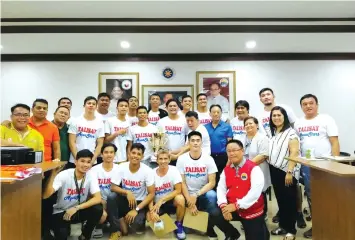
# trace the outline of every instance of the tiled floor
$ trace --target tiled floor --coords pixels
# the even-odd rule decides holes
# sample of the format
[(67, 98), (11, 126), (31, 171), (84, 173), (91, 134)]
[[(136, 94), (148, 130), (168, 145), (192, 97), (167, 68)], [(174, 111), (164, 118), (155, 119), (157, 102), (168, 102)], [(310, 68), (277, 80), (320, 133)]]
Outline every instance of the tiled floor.
[[(268, 217), (269, 218), (267, 224), (270, 231), (278, 226), (277, 225), (277, 224), (272, 223), (271, 218), (276, 214), (277, 210), (277, 206), (275, 197), (273, 195), (271, 203), (270, 201), (268, 202), (269, 206)], [(151, 230), (147, 226), (147, 230), (144, 235), (130, 235), (122, 238), (122, 239), (127, 240), (137, 240), (135, 239), (148, 240), (157, 239)], [(298, 229), (297, 236), (297, 240), (304, 240), (307, 238), (303, 238), (303, 233), (311, 227), (311, 222), (306, 222), (308, 226), (304, 229)], [(188, 234), (187, 237), (188, 240), (197, 240), (208, 239), (208, 237), (206, 236), (201, 236), (194, 234)], [(241, 236), (240, 240), (245, 240), (243, 233), (244, 233), (240, 228), (240, 222), (234, 222), (232, 223), (242, 234), (242, 238)], [(224, 239), (224, 235), (217, 227), (216, 231), (219, 240), (223, 240)], [(174, 234), (170, 234), (163, 238), (159, 238), (162, 239), (175, 239)], [(271, 240), (281, 240), (284, 238), (281, 236), (271, 236)], [(102, 240), (108, 240), (108, 234), (105, 234), (103, 238), (100, 239)], [(73, 232), (76, 236), (80, 235), (80, 232)], [(77, 240), (77, 237), (71, 237), (70, 240)], [(306, 201), (303, 202), (304, 207), (306, 207)]]

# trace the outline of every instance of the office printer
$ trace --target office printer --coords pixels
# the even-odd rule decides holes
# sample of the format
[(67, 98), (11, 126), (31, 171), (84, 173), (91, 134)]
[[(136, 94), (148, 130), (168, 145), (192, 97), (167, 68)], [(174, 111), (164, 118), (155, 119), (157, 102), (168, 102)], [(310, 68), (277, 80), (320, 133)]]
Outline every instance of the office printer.
[(35, 151), (34, 152), (32, 148), (24, 147), (1, 147), (1, 165), (11, 165), (28, 164), (41, 163), (43, 158), (43, 152), (41, 151)]

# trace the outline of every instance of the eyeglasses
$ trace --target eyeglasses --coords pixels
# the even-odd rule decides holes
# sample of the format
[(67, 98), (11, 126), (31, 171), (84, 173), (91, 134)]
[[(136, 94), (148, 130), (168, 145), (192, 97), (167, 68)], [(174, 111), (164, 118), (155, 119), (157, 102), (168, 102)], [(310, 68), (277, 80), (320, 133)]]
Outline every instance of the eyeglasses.
[(16, 114), (12, 114), (13, 116), (18, 117), (27, 118), (31, 116), (28, 114), (14, 113)]

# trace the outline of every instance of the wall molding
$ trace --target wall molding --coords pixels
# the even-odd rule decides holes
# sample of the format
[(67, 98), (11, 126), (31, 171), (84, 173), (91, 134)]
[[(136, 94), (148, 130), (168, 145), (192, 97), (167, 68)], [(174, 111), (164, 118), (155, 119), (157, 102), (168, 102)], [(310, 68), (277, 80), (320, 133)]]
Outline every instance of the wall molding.
[(22, 23), (29, 22), (324, 22), (329, 21), (336, 22), (355, 21), (355, 18), (1, 18), (1, 22), (24, 22)]
[(14, 62), (59, 61), (121, 61), (127, 62), (154, 61), (274, 61), (297, 60), (355, 60), (355, 52), (349, 53), (216, 53), (194, 54), (103, 54), (99, 53), (91, 54), (1, 54), (1, 62)]

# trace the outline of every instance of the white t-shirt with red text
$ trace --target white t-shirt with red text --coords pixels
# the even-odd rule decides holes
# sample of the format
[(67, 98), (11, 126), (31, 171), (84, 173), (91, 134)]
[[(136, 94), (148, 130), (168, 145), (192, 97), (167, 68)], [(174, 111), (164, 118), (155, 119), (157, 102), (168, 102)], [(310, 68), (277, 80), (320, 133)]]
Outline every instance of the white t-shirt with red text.
[[(261, 125), (262, 126), (264, 130), (266, 135), (270, 138), (272, 137), (269, 121), (270, 121), (270, 115), (271, 111), (268, 111), (264, 110), (264, 111), (260, 117), (259, 120), (259, 125)], [(289, 106), (282, 104), (277, 104), (274, 106), (279, 106), (283, 108), (284, 108), (287, 113), (289, 120), (292, 125), (293, 122), (294, 124), (297, 119), (297, 118), (293, 110)], [(262, 130), (261, 133), (263, 133)]]
[(113, 168), (109, 171), (107, 171), (103, 168), (103, 164), (102, 163), (95, 166), (90, 170), (90, 174), (94, 174), (92, 175), (95, 176), (98, 182), (99, 187), (101, 192), (101, 195), (102, 199), (106, 201), (108, 196), (111, 192), (110, 188), (111, 186), (111, 179), (118, 174), (118, 166), (117, 164), (113, 164)]
[[(84, 118), (84, 116), (79, 116), (72, 125), (70, 125), (68, 132), (70, 134), (75, 134), (76, 136), (76, 143), (77, 151), (83, 150), (84, 149), (88, 149), (93, 153), (95, 152), (96, 144), (96, 142), (98, 138), (102, 138), (105, 136), (104, 133), (104, 125), (103, 121), (96, 117), (94, 120), (90, 120), (90, 121)], [(69, 162), (75, 163), (74, 162), (74, 158), (72, 154), (70, 156)]]
[(158, 132), (158, 128), (152, 124), (148, 123), (148, 125), (144, 127), (137, 125), (134, 126), (129, 128), (129, 132), (127, 136), (127, 140), (132, 142), (135, 143), (140, 143), (144, 145), (145, 149), (143, 160), (147, 160), (151, 158), (154, 153), (150, 142), (153, 133), (157, 133)]
[(151, 168), (144, 164), (140, 164), (140, 167), (136, 173), (132, 173), (129, 168), (129, 162), (125, 163), (121, 163), (118, 167), (117, 174), (111, 179), (111, 183), (112, 183), (118, 186), (122, 183), (122, 189), (127, 190), (132, 192), (136, 199), (136, 200), (140, 201), (144, 200), (148, 193), (146, 188), (154, 185), (154, 174)]
[(185, 176), (186, 183), (188, 190), (189, 194), (193, 195), (197, 193), (200, 189), (208, 183), (208, 175), (215, 173), (218, 171), (215, 163), (213, 158), (203, 152), (198, 160), (191, 159), (189, 151), (179, 157), (177, 160), (177, 169), (179, 170), (180, 174)]
[(174, 186), (177, 184), (182, 182), (182, 178), (178, 170), (175, 166), (170, 166), (169, 164), (169, 168), (168, 171), (165, 175), (161, 177), (157, 174), (157, 170), (158, 168), (153, 169), (154, 173), (155, 194), (154, 203), (158, 202), (160, 199), (174, 191)]
[[(52, 186), (55, 191), (58, 191), (56, 203), (53, 206), (53, 215), (67, 210), (68, 209), (79, 205), (79, 196), (75, 182), (74, 175), (75, 169), (68, 169), (59, 173), (55, 178)], [(86, 202), (90, 193), (92, 195), (100, 191), (98, 183), (94, 175), (88, 172), (84, 178), (77, 181), (78, 186), (80, 193), (80, 203)], [(83, 186), (80, 190), (81, 185), (83, 180), (84, 180)]]
[(133, 126), (138, 124), (138, 120), (139, 121), (137, 116), (130, 117), (127, 113), (126, 118), (130, 124), (130, 126)]
[(160, 119), (159, 113), (160, 113), (159, 111), (155, 112), (154, 113), (151, 109), (151, 111), (149, 111), (148, 116), (148, 122), (153, 125), (156, 126), (158, 122)]
[(201, 113), (203, 112), (200, 112), (196, 111), (196, 112), (198, 115), (198, 119), (200, 123), (200, 124), (204, 125), (209, 123), (213, 120), (212, 119), (210, 115), (210, 112), (209, 111), (205, 112)]
[(244, 145), (246, 134), (246, 132), (244, 126), (244, 120), (239, 120), (237, 116), (230, 121), (231, 128), (232, 128), (233, 135), (233, 139), (240, 140)]
[(180, 117), (178, 119), (174, 120), (168, 117), (163, 117), (165, 118), (160, 119), (157, 125), (158, 129), (165, 133), (168, 140), (167, 144), (167, 148), (172, 151), (177, 150), (184, 146), (185, 142), (186, 126), (186, 121), (184, 118)]
[(336, 124), (334, 119), (330, 116), (325, 114), (318, 114), (315, 118), (308, 120), (304, 117), (297, 120), (294, 127), (300, 139), (301, 150), (301, 154), (304, 158), (307, 150), (314, 150), (314, 157), (322, 157), (331, 156), (332, 154), (331, 144), (328, 137), (338, 136), (338, 128)]
[(130, 122), (128, 120), (124, 121), (119, 120), (117, 117), (112, 117), (114, 118), (109, 118), (105, 123), (105, 133), (110, 135), (114, 133), (123, 129), (126, 129), (127, 131), (125, 134), (119, 135), (114, 139), (111, 143), (115, 144), (118, 149), (115, 157), (114, 162), (122, 162), (127, 160), (126, 148), (127, 146), (127, 140), (128, 130), (130, 126)]

